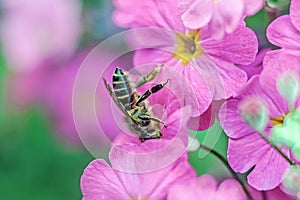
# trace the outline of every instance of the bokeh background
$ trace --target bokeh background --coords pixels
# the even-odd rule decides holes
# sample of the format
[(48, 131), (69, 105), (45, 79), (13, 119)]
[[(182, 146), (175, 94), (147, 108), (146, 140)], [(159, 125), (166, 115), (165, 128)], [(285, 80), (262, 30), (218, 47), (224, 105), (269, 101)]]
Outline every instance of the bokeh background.
[[(68, 200), (81, 199), (80, 184), (80, 177), (84, 169), (94, 158), (84, 147), (79, 138), (73, 121), (72, 108), (72, 90), (75, 77), (80, 65), (89, 51), (103, 40), (123, 30), (115, 26), (112, 19), (113, 7), (111, 0), (91, 0), (87, 1), (73, 0), (26, 0), (22, 1), (14, 0), (0, 0), (0, 32), (1, 36), (0, 61), (0, 183), (1, 199), (12, 200), (18, 199), (43, 200), (61, 199)], [(190, 154), (190, 160), (198, 174), (210, 173), (221, 179), (228, 175), (222, 164), (210, 155), (200, 160), (197, 151)], [(261, 50), (271, 47), (265, 37), (265, 30), (268, 24), (273, 18), (266, 10), (262, 10), (256, 15), (246, 19), (247, 24), (256, 32), (259, 39)], [(214, 149), (226, 156), (227, 139), (223, 133)], [(125, 68), (132, 68), (131, 53), (112, 64), (112, 66), (119, 65)], [(102, 100), (103, 90), (98, 90), (99, 104), (107, 108), (107, 102)], [(99, 114), (100, 120), (110, 118), (109, 109)], [(207, 131), (197, 133), (191, 132), (201, 141), (205, 138)], [(117, 131), (115, 127), (108, 127), (106, 131), (110, 132), (110, 137), (113, 138)], [(87, 131), (97, 134), (93, 127), (88, 127)], [(99, 57), (104, 56), (108, 52), (104, 52)], [(288, 12), (284, 9), (280, 14)], [(213, 128), (218, 128), (218, 123)], [(125, 45), (116, 43), (115, 45)]]

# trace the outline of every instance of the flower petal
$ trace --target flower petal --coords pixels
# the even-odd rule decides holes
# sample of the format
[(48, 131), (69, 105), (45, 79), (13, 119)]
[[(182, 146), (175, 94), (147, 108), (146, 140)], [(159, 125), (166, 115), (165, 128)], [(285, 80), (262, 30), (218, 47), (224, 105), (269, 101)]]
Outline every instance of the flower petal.
[(248, 171), (252, 167), (261, 159), (262, 159), (266, 152), (270, 150), (271, 147), (264, 141), (258, 133), (253, 133), (245, 136), (241, 138), (235, 139), (229, 139), (228, 148), (228, 161), (233, 170), (237, 172), (244, 173)]
[(211, 59), (205, 56), (203, 56), (197, 59), (197, 66), (202, 69), (197, 69), (201, 72), (208, 84), (214, 100), (225, 99), (235, 95), (240, 88), (245, 85), (247, 78), (246, 73), (232, 64), (216, 58)]
[(224, 23), (224, 26), (226, 33), (230, 34), (231, 33), (235, 30), (242, 19), (244, 10), (244, 5), (242, 1), (230, 0), (219, 0), (219, 2), (215, 4), (218, 6), (219, 11)]
[[(156, 169), (152, 169), (152, 171), (145, 172), (139, 171), (139, 173), (132, 173), (128, 174), (123, 172), (118, 172), (119, 179), (124, 183), (127, 190), (131, 195), (138, 196), (147, 197), (151, 199), (165, 199), (169, 187), (176, 182), (180, 182), (188, 180), (195, 177), (196, 175), (192, 168), (187, 161), (187, 155), (185, 154), (177, 159), (176, 159), (164, 166), (160, 166)], [(110, 157), (113, 165), (116, 168), (116, 164), (120, 164), (119, 168), (121, 169), (121, 167), (124, 169), (129, 166), (134, 167), (132, 163), (137, 163), (141, 165), (152, 165), (156, 162), (160, 162), (158, 158), (157, 160), (153, 159), (149, 160), (146, 154), (144, 154), (144, 160), (132, 160), (129, 154), (130, 152), (125, 153), (121, 155), (116, 154), (120, 153), (116, 148), (111, 151)], [(149, 151), (148, 147), (143, 149), (137, 146), (129, 145), (123, 145), (119, 148), (130, 148), (130, 150), (137, 150), (141, 152), (145, 152)], [(126, 164), (126, 159), (129, 159)], [(165, 152), (165, 156), (168, 154)]]
[(233, 179), (226, 179), (228, 180), (224, 180), (219, 186), (216, 195), (215, 200), (223, 200), (225, 196), (226, 197), (230, 197), (231, 200), (247, 200), (247, 197), (242, 188), (240, 184), (240, 183)]
[(255, 61), (248, 65), (239, 65), (238, 67), (243, 70), (247, 73), (248, 79), (249, 79), (253, 76), (257, 74), (260, 74), (263, 68), (263, 64), (262, 66), (263, 60), (267, 52), (271, 50), (269, 49), (261, 49), (256, 56)]
[(291, 1), (290, 10), (290, 17), (293, 24), (298, 31), (300, 31), (300, 15), (299, 11), (300, 9), (300, 1), (298, 0), (293, 0)]
[(215, 195), (217, 187), (217, 183), (215, 179), (212, 176), (208, 175), (203, 175), (187, 183), (177, 184), (171, 187), (171, 188), (168, 195), (168, 200), (181, 200), (185, 199), (194, 200), (214, 200)]
[(244, 0), (245, 11), (246, 11), (247, 16), (249, 16), (253, 15), (259, 11), (259, 10), (263, 8), (265, 1), (266, 0), (254, 0), (248, 1), (250, 0)]
[(244, 65), (249, 64), (254, 61), (256, 55), (258, 50), (258, 42), (254, 32), (250, 29), (246, 27), (240, 26), (232, 34), (226, 35), (221, 41), (209, 40), (203, 41), (202, 44), (203, 48), (208, 55), (212, 57), (219, 58), (217, 59), (222, 60), (237, 64), (242, 64)]
[(174, 162), (185, 153), (186, 147), (180, 139), (175, 139), (171, 140), (148, 140), (143, 143), (139, 144), (128, 143), (120, 145), (113, 146), (110, 152), (109, 157), (113, 168), (117, 170), (126, 172), (135, 173), (143, 173), (152, 172), (159, 169), (163, 168), (169, 165)]
[(111, 169), (109, 165), (103, 160), (93, 160), (88, 166), (85, 170), (81, 178), (81, 188), (83, 195), (84, 200), (114, 199), (128, 199), (128, 195), (126, 191), (113, 169)]
[(211, 19), (212, 15), (213, 3), (211, 0), (196, 0), (192, 2), (185, 0), (180, 0), (179, 3), (184, 10), (185, 10), (183, 14), (182, 15), (182, 19), (185, 26), (192, 29), (197, 29), (203, 27), (207, 25)]
[(283, 48), (290, 49), (295, 49), (300, 50), (300, 32), (296, 29), (292, 23), (289, 15), (285, 15), (276, 19), (268, 26), (267, 31), (267, 37), (270, 42), (275, 45)]
[(232, 138), (238, 138), (243, 137), (247, 135), (255, 133), (255, 131), (249, 127), (249, 126), (242, 118), (238, 112), (238, 108), (239, 100), (233, 99), (224, 103), (221, 108), (219, 113), (220, 123), (224, 130), (227, 135)]
[(273, 97), (274, 103), (275, 101), (278, 106), (281, 112), (277, 114), (283, 114), (289, 111), (288, 104), (279, 93), (277, 89), (277, 78), (285, 72), (289, 71), (293, 72), (299, 76), (300, 74), (300, 60), (298, 56), (288, 54), (283, 50), (278, 50), (276, 51), (272, 51), (267, 53), (264, 60), (263, 65), (264, 63), (264, 68), (261, 74), (260, 79), (260, 84), (264, 86), (264, 92)]
[[(183, 78), (188, 82), (181, 82), (183, 83), (187, 83), (187, 85), (181, 84), (185, 86), (185, 90), (184, 97), (185, 97), (184, 102), (186, 102), (186, 105), (191, 105), (192, 107), (192, 115), (193, 117), (198, 116), (206, 111), (211, 103), (212, 99), (212, 96), (208, 85), (202, 73), (198, 68), (197, 70), (197, 66), (192, 64), (187, 64), (189, 65), (183, 67), (181, 63), (178, 63), (174, 66), (173, 66), (176, 71), (177, 72), (183, 76)], [(193, 109), (195, 108), (199, 108), (197, 110)], [(197, 101), (195, 103), (195, 97)]]
[[(276, 150), (272, 148), (268, 151), (267, 151), (265, 155), (261, 157), (259, 162), (256, 165), (254, 169), (248, 176), (248, 183), (255, 188), (259, 190), (268, 190), (273, 189), (279, 185), (282, 181), (283, 179), (283, 175), (289, 164)], [(289, 156), (289, 155), (288, 151), (284, 151), (285, 154)]]
[(164, 0), (158, 1), (152, 0), (144, 1), (134, 0), (130, 0), (130, 2), (126, 1), (118, 0), (114, 0), (115, 7), (117, 8), (113, 16), (115, 23), (120, 26), (129, 28), (148, 27), (162, 27), (169, 28), (175, 30), (184, 30), (184, 27), (179, 15), (178, 9), (178, 5), (171, 0)]
[(254, 166), (255, 167), (248, 176), (248, 183), (255, 188), (259, 190), (268, 190), (272, 189), (276, 187), (281, 183), (283, 174), (285, 170), (290, 164), (274, 149), (269, 144), (264, 141), (258, 133), (253, 133), (242, 138), (236, 139), (230, 139), (228, 149), (228, 160), (230, 165), (234, 171), (244, 173), (246, 172)]

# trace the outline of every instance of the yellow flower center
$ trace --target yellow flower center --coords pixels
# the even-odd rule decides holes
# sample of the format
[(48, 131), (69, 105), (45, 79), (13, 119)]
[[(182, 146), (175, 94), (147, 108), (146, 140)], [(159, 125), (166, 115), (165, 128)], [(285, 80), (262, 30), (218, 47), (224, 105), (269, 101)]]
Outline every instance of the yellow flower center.
[(214, 0), (215, 3), (218, 3), (220, 1), (218, 0)]
[(275, 118), (271, 118), (270, 121), (273, 127), (274, 126), (282, 126), (284, 122), (285, 119), (289, 113), (289, 112), (281, 116)]
[(203, 49), (200, 44), (199, 42), (201, 37), (200, 30), (194, 30), (192, 31), (191, 31), (186, 34), (179, 32), (176, 33), (176, 47), (173, 54), (173, 57), (179, 60), (181, 60), (184, 66), (188, 64), (191, 60), (203, 54)]
[(149, 198), (147, 197), (140, 197), (132, 196), (130, 195), (128, 200), (149, 200)]

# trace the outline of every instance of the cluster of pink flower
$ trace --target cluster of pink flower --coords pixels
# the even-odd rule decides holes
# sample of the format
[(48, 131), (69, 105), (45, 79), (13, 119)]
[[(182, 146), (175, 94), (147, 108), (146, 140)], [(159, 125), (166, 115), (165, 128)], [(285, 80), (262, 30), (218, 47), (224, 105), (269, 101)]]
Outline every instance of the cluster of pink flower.
[[(159, 140), (148, 140), (142, 143), (136, 138), (128, 136), (118, 138), (109, 155), (111, 167), (103, 160), (95, 160), (85, 169), (81, 181), (82, 192), (85, 200), (100, 199), (131, 199), (135, 200), (150, 199), (204, 199), (208, 200), (231, 199), (289, 199), (300, 198), (299, 171), (298, 165), (300, 133), (298, 109), (300, 102), (299, 94), (300, 74), (300, 0), (291, 0), (290, 14), (279, 17), (270, 24), (267, 30), (267, 39), (281, 49), (265, 51), (257, 55), (258, 43), (255, 33), (244, 24), (244, 18), (257, 12), (264, 4), (263, 0), (248, 1), (230, 0), (180, 0), (176, 1), (166, 0), (114, 0), (116, 9), (113, 17), (117, 25), (138, 30), (130, 39), (130, 44), (134, 46), (144, 45), (148, 48), (136, 50), (133, 58), (135, 66), (153, 63), (161, 63), (165, 65), (161, 73), (162, 81), (173, 75), (170, 68), (188, 82), (188, 84), (181, 83), (174, 88), (188, 87), (175, 96), (184, 96), (183, 106), (174, 96), (172, 92), (164, 89), (155, 97), (149, 99), (149, 105), (160, 104), (166, 112), (165, 122), (169, 125), (163, 129), (163, 138)], [(219, 186), (213, 176), (207, 175), (197, 177), (187, 159), (186, 147), (188, 139), (188, 129), (203, 130), (211, 125), (211, 121), (203, 119), (203, 115), (213, 119), (218, 118), (222, 127), (229, 138), (228, 151), (228, 162), (233, 171), (241, 173), (250, 172), (247, 178), (248, 186), (234, 179), (224, 180)], [(212, 116), (212, 102), (227, 99), (220, 109), (217, 116)], [(178, 79), (173, 76), (169, 84), (176, 84)], [(263, 68), (257, 66), (263, 58)], [(196, 97), (196, 101), (191, 100), (192, 95)], [(278, 188), (283, 181), (284, 188)]]
[[(168, 127), (162, 128), (162, 139), (148, 140), (142, 143), (135, 136), (122, 133), (117, 124), (110, 121), (113, 116), (105, 100), (100, 104), (106, 111), (99, 114), (100, 123), (107, 124), (104, 130), (115, 141), (109, 155), (111, 167), (103, 160), (94, 160), (85, 170), (81, 180), (81, 189), (85, 200), (100, 199), (130, 199), (134, 200), (159, 199), (197, 199), (216, 200), (229, 198), (238, 200), (249, 199), (300, 199), (300, 171), (299, 167), (300, 155), (300, 108), (299, 86), (300, 82), (300, 0), (291, 0), (290, 15), (280, 16), (271, 23), (266, 31), (268, 40), (279, 50), (262, 49), (258, 54), (258, 42), (255, 33), (245, 25), (244, 19), (260, 10), (265, 5), (265, 0), (114, 0), (116, 9), (113, 16), (115, 23), (121, 27), (130, 28), (135, 33), (128, 38), (129, 44), (136, 48), (133, 59), (134, 65), (138, 66), (152, 63), (165, 64), (155, 81), (164, 81), (170, 77), (168, 85), (157, 94), (149, 97), (149, 106), (157, 105), (166, 113), (156, 112), (155, 116), (161, 116)], [(58, 0), (50, 1), (27, 0), (20, 4), (15, 0), (3, 0), (1, 4), (3, 11), (1, 37), (8, 64), (17, 71), (25, 71), (26, 76), (14, 74), (9, 85), (16, 96), (12, 98), (23, 104), (41, 98), (53, 116), (60, 132), (65, 132), (64, 138), (81, 143), (76, 133), (71, 106), (73, 85), (78, 68), (87, 53), (84, 51), (73, 56), (81, 30), (80, 20), (81, 8), (79, 1)], [(227, 179), (218, 184), (214, 177), (207, 175), (198, 177), (188, 161), (186, 150), (190, 147), (188, 130), (204, 130), (209, 128), (215, 119), (219, 120), (222, 127), (229, 138), (228, 151), (228, 163), (235, 179)], [(97, 129), (87, 118), (84, 122), (86, 126), (86, 131), (97, 137)], [(249, 173), (246, 185), (235, 173)], [(104, 99), (104, 88), (102, 84), (103, 100), (110, 98), (107, 93)], [(221, 107), (217, 106), (222, 100), (227, 100)], [(108, 52), (100, 52), (99, 57), (104, 56)], [(121, 63), (128, 69), (130, 64)], [(149, 85), (139, 88), (144, 91)], [(98, 58), (92, 62), (98, 65)], [(119, 64), (115, 62), (111, 66)]]

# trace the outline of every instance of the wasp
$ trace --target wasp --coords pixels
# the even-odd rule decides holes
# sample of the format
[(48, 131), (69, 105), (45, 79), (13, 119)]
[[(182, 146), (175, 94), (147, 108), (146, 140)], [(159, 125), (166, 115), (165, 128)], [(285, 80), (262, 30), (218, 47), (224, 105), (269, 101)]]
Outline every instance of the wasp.
[(147, 90), (140, 96), (136, 91), (136, 89), (148, 82), (154, 79), (161, 70), (162, 65), (160, 65), (146, 75), (141, 77), (139, 81), (134, 85), (132, 81), (127, 72), (117, 67), (114, 72), (112, 78), (113, 88), (104, 78), (103, 80), (107, 90), (117, 106), (118, 106), (125, 116), (125, 120), (127, 121), (129, 127), (139, 138), (143, 142), (146, 140), (151, 139), (162, 138), (161, 125), (162, 123), (164, 127), (166, 127), (166, 123), (160, 119), (153, 116), (150, 108), (147, 104), (146, 100), (150, 95), (159, 91), (168, 83), (169, 79), (153, 86)]

